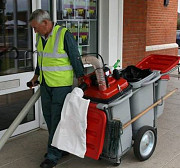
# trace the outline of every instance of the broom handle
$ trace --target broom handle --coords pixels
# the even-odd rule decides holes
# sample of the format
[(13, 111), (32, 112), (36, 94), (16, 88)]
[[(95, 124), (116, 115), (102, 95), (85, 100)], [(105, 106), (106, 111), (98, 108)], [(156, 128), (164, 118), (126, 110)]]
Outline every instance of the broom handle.
[(166, 99), (177, 91), (178, 89), (177, 88), (173, 90), (164, 96), (163, 95), (162, 99), (160, 99), (156, 102), (143, 111), (131, 120), (126, 123), (123, 125), (123, 129), (124, 129), (134, 122), (146, 113), (150, 110), (156, 106), (160, 103), (163, 102), (161, 101)]

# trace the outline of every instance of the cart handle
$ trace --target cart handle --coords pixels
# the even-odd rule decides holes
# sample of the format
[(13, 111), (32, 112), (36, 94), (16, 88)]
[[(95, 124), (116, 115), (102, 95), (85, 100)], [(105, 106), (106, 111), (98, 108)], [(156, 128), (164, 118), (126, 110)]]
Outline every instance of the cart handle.
[(130, 93), (128, 91), (127, 95), (126, 95), (122, 98), (118, 100), (116, 100), (113, 102), (109, 104), (108, 103), (108, 107), (112, 107), (117, 105), (121, 103), (132, 96), (133, 92), (132, 94), (132, 90)]
[(157, 76), (151, 80), (147, 82), (141, 84), (143, 85), (140, 86), (145, 86), (149, 85), (153, 83), (159, 79), (160, 79), (162, 75), (161, 74), (157, 74), (159, 75)]
[[(143, 85), (140, 86), (146, 86), (155, 82), (159, 79), (161, 78), (161, 76), (167, 75), (174, 71), (178, 68), (180, 67), (180, 64), (177, 64), (177, 66), (173, 68), (169, 71), (165, 73), (159, 74), (161, 73), (157, 74), (159, 75), (157, 76), (151, 80), (147, 82), (141, 84)], [(159, 72), (158, 70), (157, 72)]]
[(140, 113), (135, 117), (134, 118), (123, 125), (123, 129), (124, 129), (134, 122), (149, 111), (150, 110), (166, 99), (177, 91), (178, 89), (177, 88), (173, 90), (164, 96), (156, 102)]
[(104, 108), (107, 108), (115, 106), (121, 103), (132, 96), (133, 92), (132, 94), (132, 89), (131, 91), (124, 95), (123, 98), (121, 97), (113, 102), (109, 104), (98, 103), (96, 107), (101, 110), (104, 110)]

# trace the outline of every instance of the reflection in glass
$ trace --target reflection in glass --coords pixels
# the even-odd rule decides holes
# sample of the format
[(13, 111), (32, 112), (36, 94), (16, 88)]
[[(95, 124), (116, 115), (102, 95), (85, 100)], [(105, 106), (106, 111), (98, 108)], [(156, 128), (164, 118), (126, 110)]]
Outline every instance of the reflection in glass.
[(32, 53), (28, 52), (28, 54), (24, 54), (26, 50), (32, 51), (32, 34), (31, 29), (28, 23), (28, 19), (30, 15), (31, 9), (31, 0), (5, 0), (7, 1), (3, 1), (3, 6), (0, 10), (0, 75), (5, 75), (17, 73), (22, 72), (32, 71), (33, 69)]
[(50, 8), (51, 4), (50, 5), (50, 0), (41, 0), (41, 7), (42, 9), (47, 11), (50, 12)]
[(67, 26), (66, 26), (68, 30), (72, 33), (76, 41), (78, 42), (78, 21), (73, 21), (75, 22), (69, 21), (71, 22), (67, 22)]
[(84, 46), (89, 46), (89, 32), (90, 32), (89, 28), (90, 26), (90, 22), (86, 21), (80, 21), (79, 24), (79, 45)]
[(88, 0), (87, 3), (86, 18), (95, 19), (96, 19), (97, 15), (96, 17), (97, 13), (97, 1), (93, 0)]
[[(17, 116), (19, 113), (23, 108), (29, 100), (33, 94), (33, 90), (25, 90), (27, 91), (22, 91), (20, 92), (3, 95), (0, 95), (0, 131), (8, 128)], [(35, 120), (35, 115), (34, 108), (35, 107), (31, 108), (29, 112), (22, 122), (21, 124)]]
[(97, 12), (97, 8), (98, 0), (57, 0), (57, 23), (63, 26), (66, 26), (74, 36), (78, 44), (78, 49), (79, 47), (80, 54), (91, 53), (98, 53), (98, 25)]

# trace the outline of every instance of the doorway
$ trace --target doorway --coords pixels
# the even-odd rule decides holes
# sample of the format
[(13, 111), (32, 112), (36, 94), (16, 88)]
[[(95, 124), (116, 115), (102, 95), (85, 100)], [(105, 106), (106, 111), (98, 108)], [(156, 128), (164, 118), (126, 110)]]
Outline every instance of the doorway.
[[(29, 16), (32, 10), (32, 0), (0, 0), (0, 117), (0, 139), (3, 134), (17, 116), (22, 109), (34, 93), (35, 89), (31, 90), (26, 86), (26, 82), (28, 82), (32, 77), (34, 73), (33, 70), (33, 56), (32, 31), (28, 23)], [(16, 130), (13, 135), (16, 135), (39, 127), (39, 117), (37, 104), (32, 108)]]

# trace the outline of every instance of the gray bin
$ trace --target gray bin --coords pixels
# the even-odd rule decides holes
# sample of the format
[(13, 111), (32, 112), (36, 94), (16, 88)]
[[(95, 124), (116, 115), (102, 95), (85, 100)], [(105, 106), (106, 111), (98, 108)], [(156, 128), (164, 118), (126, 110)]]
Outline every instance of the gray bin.
[[(161, 71), (154, 71), (153, 74), (153, 78), (152, 75), (147, 76), (145, 79), (138, 81), (138, 85), (137, 82), (131, 83), (133, 87), (133, 94), (131, 98), (130, 99), (130, 106), (132, 119), (145, 110), (154, 103), (154, 83), (161, 77), (160, 72)], [(154, 108), (150, 110), (147, 113), (142, 116), (132, 124), (133, 136), (135, 136), (138, 130), (145, 125), (153, 127), (154, 125), (154, 121), (155, 117), (154, 112)]]
[[(165, 76), (165, 75), (169, 75), (170, 73), (174, 71), (178, 68), (180, 67), (180, 64), (178, 64), (178, 65), (167, 72), (165, 73), (160, 74), (161, 77), (163, 77), (164, 75), (165, 78), (160, 78), (159, 81), (158, 79), (156, 83), (157, 83), (156, 87), (155, 88), (155, 97), (156, 101), (157, 101), (162, 98), (162, 97), (166, 95), (168, 82), (169, 78), (167, 78)], [(162, 104), (157, 106), (158, 107), (155, 107), (157, 113), (157, 117), (161, 116), (163, 114), (164, 106), (164, 101)]]
[[(156, 101), (157, 101), (162, 98), (162, 97), (166, 95), (167, 89), (168, 79), (159, 79), (157, 82), (157, 86), (155, 88), (155, 95)], [(158, 117), (163, 114), (164, 106), (164, 100), (162, 104), (155, 107), (155, 108), (157, 112), (157, 117)]]
[[(133, 119), (135, 117), (143, 111), (147, 109), (148, 107), (154, 103), (153, 96), (153, 83), (146, 86), (140, 88), (133, 91), (133, 94), (130, 99), (130, 103), (131, 115)], [(152, 109), (142, 116), (132, 124), (133, 136), (135, 136), (138, 130), (142, 127), (146, 125), (149, 126), (154, 126), (154, 108)]]
[[(130, 106), (130, 102), (129, 99), (132, 95), (132, 91), (131, 91), (125, 95), (122, 96), (116, 100), (109, 104), (98, 104), (97, 108), (104, 109), (105, 106), (107, 108), (110, 118), (110, 120), (120, 120), (122, 124), (123, 125), (129, 121), (131, 120)], [(109, 146), (110, 140), (111, 142), (110, 135), (108, 130), (108, 126), (107, 126), (106, 130), (104, 143), (103, 150), (103, 156), (113, 159), (120, 159), (120, 157), (130, 149), (132, 145), (132, 126), (131, 124), (126, 128), (124, 129), (120, 137), (119, 144), (119, 148), (117, 154), (113, 153), (109, 153)], [(117, 160), (116, 163), (118, 162)], [(106, 124), (108, 125), (108, 123)]]
[(157, 76), (159, 76), (160, 72), (161, 71), (153, 71), (151, 74), (144, 78), (139, 81), (135, 82), (129, 82), (135, 90), (135, 88), (140, 88), (143, 84), (151, 80), (152, 79), (153, 79)]

